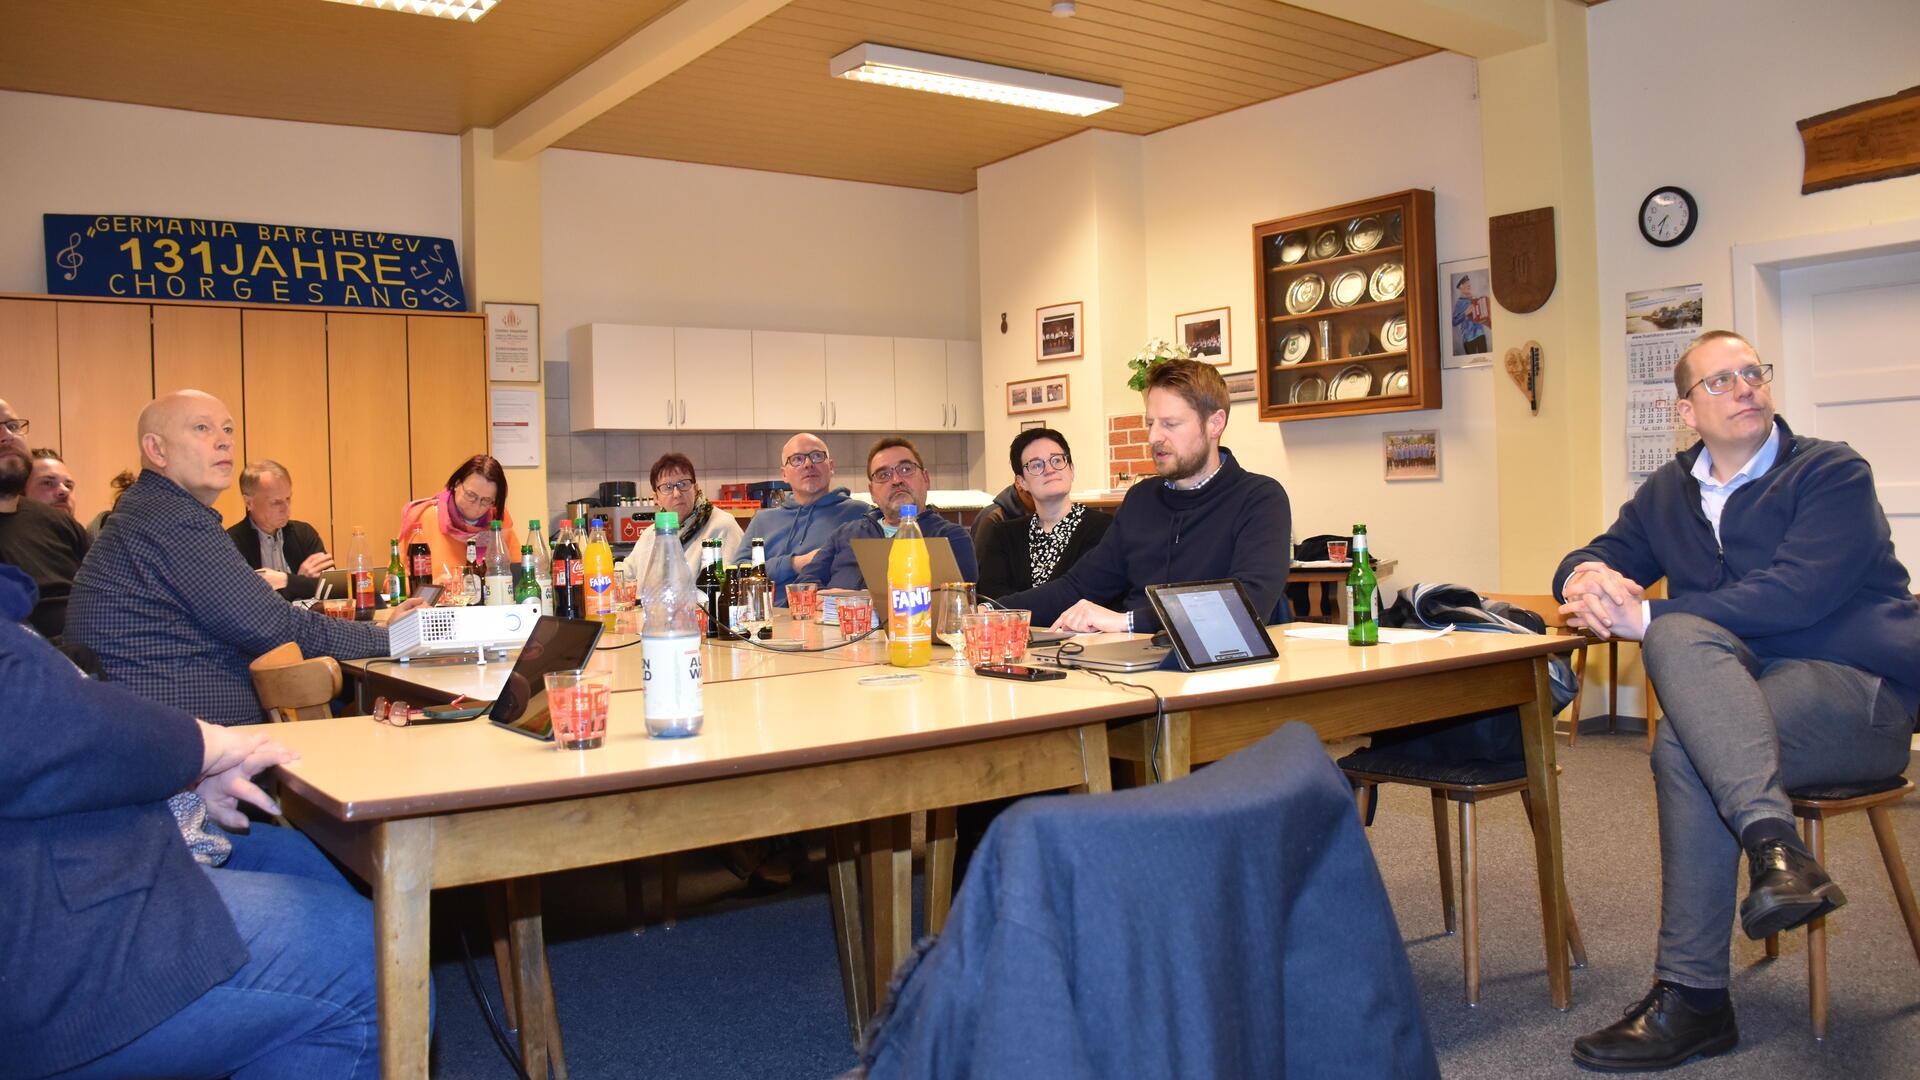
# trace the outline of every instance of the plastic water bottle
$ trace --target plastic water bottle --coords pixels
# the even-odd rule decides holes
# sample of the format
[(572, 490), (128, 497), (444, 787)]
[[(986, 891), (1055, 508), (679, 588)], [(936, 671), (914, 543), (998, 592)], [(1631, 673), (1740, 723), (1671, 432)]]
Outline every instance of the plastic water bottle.
[(511, 560), (505, 549), (501, 522), (496, 520), (492, 523), (485, 568), (484, 587), (484, 604), (488, 606), (510, 605), (514, 603)]
[(668, 738), (698, 735), (703, 722), (701, 633), (698, 618), (699, 605), (692, 575), (680, 553), (677, 513), (662, 511), (654, 516), (655, 537), (641, 592), (644, 614), (641, 632), (644, 719), (650, 736)]
[(615, 630), (616, 617), (613, 584), (614, 561), (602, 518), (594, 518), (588, 541), (581, 552), (585, 582), (585, 618), (601, 620), (609, 631)]
[(931, 660), (932, 639), (930, 555), (917, 521), (917, 506), (907, 503), (900, 511), (900, 525), (890, 549), (888, 565), (888, 606), (889, 661), (894, 667), (925, 667)]

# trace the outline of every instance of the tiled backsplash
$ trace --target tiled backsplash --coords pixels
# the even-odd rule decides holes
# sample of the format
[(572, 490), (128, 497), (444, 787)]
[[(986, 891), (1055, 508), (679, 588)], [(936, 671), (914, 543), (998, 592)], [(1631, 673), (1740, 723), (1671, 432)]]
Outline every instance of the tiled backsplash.
[[(564, 361), (545, 363), (546, 448), (549, 514), (556, 518), (568, 500), (594, 497), (602, 480), (633, 480), (642, 496), (649, 494), (646, 472), (662, 454), (678, 451), (693, 460), (702, 490), (712, 498), (722, 484), (759, 482), (781, 478), (776, 458), (790, 434), (757, 431), (688, 433), (570, 432), (568, 366)], [(934, 488), (967, 488), (982, 436), (960, 433), (908, 433), (926, 460)], [(867, 489), (862, 470), (865, 452), (874, 440), (888, 433), (834, 432), (822, 433), (836, 464), (835, 484), (859, 494)]]

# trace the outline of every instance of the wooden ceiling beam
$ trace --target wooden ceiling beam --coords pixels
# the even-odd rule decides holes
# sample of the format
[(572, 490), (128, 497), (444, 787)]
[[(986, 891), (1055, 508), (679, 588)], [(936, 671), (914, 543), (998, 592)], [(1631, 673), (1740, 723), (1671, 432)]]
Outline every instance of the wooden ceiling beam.
[(786, 4), (789, 0), (683, 0), (502, 121), (495, 131), (495, 155), (502, 160), (525, 161), (602, 114), (693, 61)]
[(1547, 40), (1547, 5), (1561, 0), (1287, 0), (1291, 5), (1422, 42), (1480, 60), (1542, 43)]

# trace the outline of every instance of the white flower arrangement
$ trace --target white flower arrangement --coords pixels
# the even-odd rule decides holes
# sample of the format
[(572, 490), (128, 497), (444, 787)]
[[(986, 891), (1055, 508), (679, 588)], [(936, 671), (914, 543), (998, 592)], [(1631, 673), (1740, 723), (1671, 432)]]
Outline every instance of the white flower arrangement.
[(1172, 360), (1189, 360), (1193, 358), (1191, 352), (1185, 345), (1174, 343), (1162, 338), (1152, 338), (1128, 362), (1128, 366), (1133, 372), (1127, 385), (1137, 391), (1146, 391), (1149, 373), (1153, 368)]

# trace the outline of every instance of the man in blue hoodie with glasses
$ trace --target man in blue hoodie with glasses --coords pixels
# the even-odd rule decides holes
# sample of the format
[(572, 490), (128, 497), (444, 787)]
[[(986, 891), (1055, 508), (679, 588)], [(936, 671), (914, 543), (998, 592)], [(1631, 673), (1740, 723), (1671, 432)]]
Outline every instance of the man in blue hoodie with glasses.
[(767, 576), (774, 584), (777, 604), (784, 606), (784, 589), (817, 557), (839, 526), (862, 517), (869, 507), (851, 497), (848, 488), (833, 488), (834, 462), (824, 441), (810, 433), (795, 434), (781, 450), (781, 475), (792, 491), (784, 504), (757, 512), (747, 532), (744, 547), (749, 549), (753, 540), (764, 540)]

